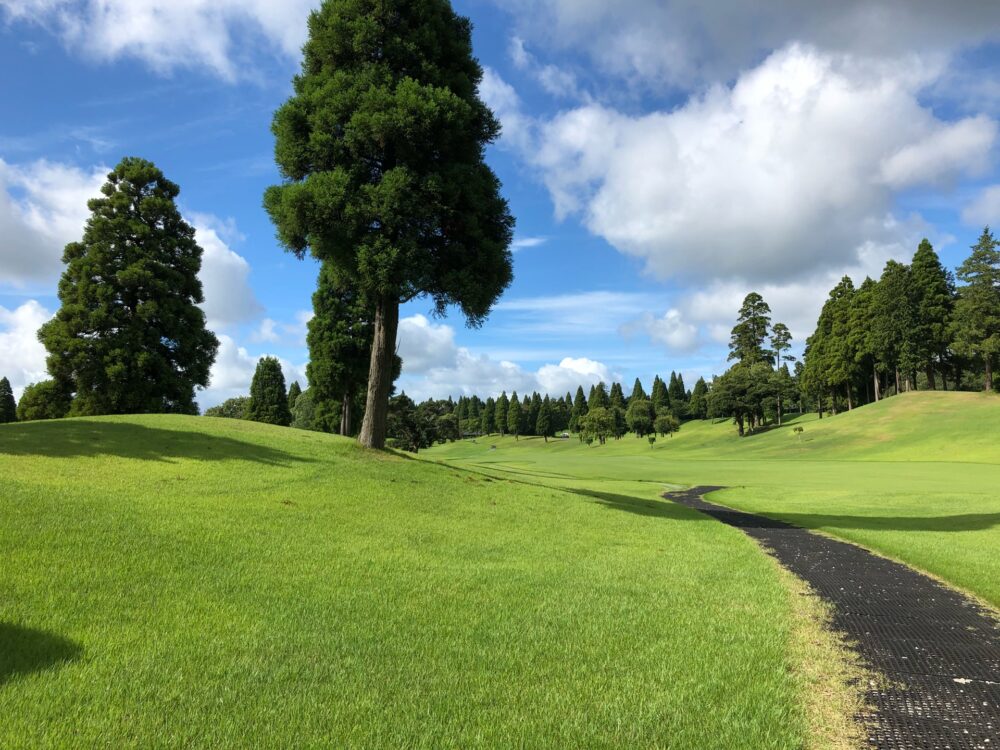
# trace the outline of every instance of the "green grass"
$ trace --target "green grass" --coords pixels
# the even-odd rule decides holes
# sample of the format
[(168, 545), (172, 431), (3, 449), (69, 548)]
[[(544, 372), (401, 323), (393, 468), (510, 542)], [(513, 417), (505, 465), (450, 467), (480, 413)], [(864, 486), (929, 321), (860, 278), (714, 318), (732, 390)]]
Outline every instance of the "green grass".
[[(336, 437), (227, 420), (137, 416), (0, 426), (0, 747), (544, 747), (796, 748), (806, 742), (805, 690), (792, 645), (795, 603), (775, 566), (742, 534), (683, 508), (655, 500), (663, 486), (635, 481), (623, 451), (620, 480), (592, 483), (556, 477), (567, 489), (543, 487), (533, 471), (574, 472), (604, 453), (567, 446), (503, 446), (529, 472), (498, 479), (419, 461), (365, 452)], [(646, 474), (688, 480), (664, 464), (665, 445), (644, 460)], [(489, 458), (482, 445), (453, 448)]]
[(927, 571), (1000, 607), (1000, 455), (1000, 398), (980, 394), (925, 392), (908, 394), (818, 421), (814, 415), (791, 421), (804, 429), (797, 435), (790, 425), (740, 439), (731, 423), (688, 422), (675, 438), (661, 438), (652, 449), (646, 441), (631, 437), (588, 448), (575, 439), (545, 443), (538, 439), (493, 438), (435, 448), (428, 455), (454, 464), (547, 485), (605, 489), (636, 496), (649, 496), (658, 483), (723, 485), (730, 488), (713, 496), (716, 501), (776, 517), (847, 539)]

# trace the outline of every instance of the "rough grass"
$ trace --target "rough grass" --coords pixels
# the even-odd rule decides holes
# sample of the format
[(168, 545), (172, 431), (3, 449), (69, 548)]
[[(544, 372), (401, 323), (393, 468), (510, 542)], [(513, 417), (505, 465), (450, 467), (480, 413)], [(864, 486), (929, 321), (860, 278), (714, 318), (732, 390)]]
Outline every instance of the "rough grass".
[(686, 509), (653, 499), (663, 487), (655, 483), (567, 484), (569, 491), (483, 475), (359, 450), (350, 442), (329, 436), (220, 419), (140, 416), (0, 426), (0, 747), (544, 747), (798, 748), (806, 741), (808, 720), (802, 696), (809, 684), (791, 644), (796, 624), (788, 591), (775, 567), (742, 534)]
[[(813, 416), (792, 420), (783, 427), (740, 439), (730, 423), (690, 422), (674, 438), (661, 438), (652, 449), (646, 441), (631, 437), (588, 448), (575, 439), (550, 442), (489, 438), (497, 448), (467, 442), (433, 449), (429, 455), (458, 464), (544, 483), (596, 487), (625, 482), (641, 489), (639, 482), (724, 485), (730, 488), (713, 496), (714, 501), (776, 517), (855, 542), (929, 572), (1000, 608), (1000, 492), (1000, 397), (965, 393), (922, 392), (907, 394), (819, 421)], [(800, 435), (792, 430), (795, 423), (804, 427)]]

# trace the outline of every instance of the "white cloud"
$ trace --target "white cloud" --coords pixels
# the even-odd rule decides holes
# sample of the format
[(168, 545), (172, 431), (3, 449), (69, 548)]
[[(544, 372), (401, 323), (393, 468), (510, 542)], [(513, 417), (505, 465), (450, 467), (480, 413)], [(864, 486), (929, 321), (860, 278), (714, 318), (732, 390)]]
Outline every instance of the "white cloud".
[(622, 330), (625, 335), (631, 335), (638, 331), (644, 331), (653, 342), (661, 345), (673, 352), (690, 352), (697, 348), (700, 340), (698, 326), (686, 321), (682, 312), (675, 308), (671, 308), (663, 316), (658, 318), (649, 313), (644, 314), (636, 321), (625, 325)]
[(84, 171), (68, 165), (41, 160), (25, 165), (11, 165), (0, 159), (0, 283), (19, 288), (29, 281), (52, 281), (62, 269), (61, 257), (66, 244), (80, 239), (88, 215), (87, 200), (98, 196), (109, 169), (101, 165)]
[(484, 75), (479, 87), (479, 93), (483, 100), (492, 110), (502, 124), (501, 144), (515, 149), (526, 150), (531, 148), (533, 125), (531, 118), (524, 114), (521, 99), (513, 87), (505, 81), (491, 67), (485, 66)]
[(536, 59), (527, 49), (524, 41), (521, 37), (516, 36), (511, 39), (509, 47), (509, 55), (517, 68), (530, 74), (541, 86), (550, 95), (561, 98), (580, 98), (581, 94), (575, 73), (552, 64), (541, 64)]
[(477, 354), (454, 343), (454, 329), (444, 324), (434, 324), (420, 314), (400, 320), (398, 351), (403, 360), (403, 372), (397, 387), (417, 400), (463, 395), (498, 396), (502, 391), (523, 393), (532, 391), (560, 395), (581, 385), (586, 387), (601, 380), (608, 382), (617, 377), (604, 363), (584, 358), (563, 358), (558, 365), (546, 364), (535, 372), (526, 371), (516, 363), (494, 359), (485, 354)]
[(223, 236), (233, 237), (234, 224), (222, 222), (213, 216), (205, 214), (193, 214), (190, 220), (196, 231), (196, 240), (203, 250), (202, 265), (199, 276), (202, 283), (205, 300), (203, 305), (209, 328), (216, 330), (249, 320), (259, 315), (263, 309), (249, 283), (250, 265), (242, 256), (230, 249)]
[(984, 189), (962, 212), (962, 221), (972, 225), (1000, 225), (1000, 185), (991, 185)]
[(248, 58), (247, 49), (277, 52), (290, 59), (297, 57), (307, 34), (306, 21), (308, 12), (318, 4), (316, 0), (144, 0), (5, 0), (0, 5), (8, 19), (38, 23), (58, 34), (67, 47), (95, 60), (108, 61), (125, 57), (140, 59), (156, 71), (165, 73), (177, 68), (206, 68), (224, 79), (233, 80), (245, 74), (240, 63)]
[(799, 0), (769, 0), (763, 3), (752, 0), (619, 0), (613, 4), (601, 0), (493, 0), (514, 13), (520, 35), (538, 48), (587, 55), (602, 72), (660, 90), (664, 84), (687, 88), (718, 80), (728, 80), (758, 62), (763, 52), (797, 41), (812, 44), (826, 51), (874, 57), (891, 57), (917, 49), (926, 55), (942, 54), (1000, 36), (1000, 6), (990, 2), (941, 3), (934, 0), (847, 0), (835, 3), (804, 3)]
[(596, 334), (616, 332), (621, 325), (649, 307), (656, 300), (650, 295), (628, 292), (592, 291), (581, 293), (501, 300), (495, 307), (496, 312), (503, 316), (497, 326), (521, 333), (545, 334), (563, 336), (592, 336)]
[[(197, 393), (197, 399), (202, 410), (220, 403), (226, 399), (249, 394), (250, 386), (259, 358), (269, 355), (252, 356), (245, 347), (241, 346), (230, 336), (222, 334), (218, 336), (220, 344), (215, 363), (211, 370), (209, 387)], [(307, 383), (305, 375), (305, 364), (297, 365), (285, 359), (278, 357), (286, 382), (286, 387), (296, 380), (303, 386)]]
[(521, 250), (541, 246), (547, 242), (547, 237), (520, 237), (514, 239), (511, 244), (511, 248), (512, 252), (517, 252)]
[(658, 277), (731, 278), (786, 281), (856, 264), (866, 243), (887, 244), (898, 241), (900, 222), (891, 215), (895, 186), (935, 183), (965, 173), (976, 173), (989, 158), (997, 130), (994, 122), (982, 116), (952, 124), (939, 119), (917, 97), (931, 72), (914, 61), (876, 62), (834, 57), (797, 44), (769, 56), (760, 66), (741, 75), (731, 87), (715, 86), (675, 110), (630, 116), (596, 103), (575, 108), (535, 125), (532, 145), (522, 148), (522, 156), (538, 169), (554, 201), (557, 218), (578, 212), (589, 229), (622, 252), (645, 261), (646, 269)]
[(0, 365), (4, 369), (0, 373), (0, 377), (7, 377), (11, 383), (16, 398), (19, 398), (25, 386), (32, 383), (47, 379), (46, 358), (46, 351), (37, 338), (37, 330), (52, 317), (51, 313), (35, 300), (30, 300), (12, 310), (0, 306)]

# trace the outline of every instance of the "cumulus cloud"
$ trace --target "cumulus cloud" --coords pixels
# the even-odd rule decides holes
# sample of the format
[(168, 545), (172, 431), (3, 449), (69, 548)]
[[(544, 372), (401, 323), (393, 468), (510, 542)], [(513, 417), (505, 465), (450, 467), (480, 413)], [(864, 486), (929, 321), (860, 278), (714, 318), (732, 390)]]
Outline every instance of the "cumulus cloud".
[(578, 213), (588, 228), (624, 253), (642, 259), (648, 271), (660, 278), (739, 278), (749, 281), (799, 279), (857, 263), (864, 243), (888, 244), (898, 239), (900, 222), (891, 215), (895, 188), (931, 183), (978, 171), (988, 161), (997, 133), (996, 123), (982, 116), (952, 123), (941, 120), (917, 98), (929, 74), (913, 62), (867, 62), (832, 56), (797, 44), (770, 55), (758, 67), (741, 75), (732, 86), (715, 86), (676, 109), (632, 116), (598, 104), (584, 105), (532, 125), (532, 146), (522, 150), (523, 157), (537, 168), (554, 201), (557, 217)]
[(991, 185), (984, 189), (962, 212), (962, 221), (972, 225), (1000, 225), (1000, 185)]
[(683, 313), (675, 308), (671, 308), (661, 317), (656, 317), (650, 313), (646, 313), (637, 320), (626, 324), (623, 328), (623, 334), (631, 335), (639, 331), (645, 332), (653, 342), (661, 345), (671, 352), (690, 352), (697, 348), (700, 340), (698, 327), (684, 319)]
[(88, 215), (87, 202), (98, 194), (109, 169), (99, 166), (84, 170), (68, 165), (42, 160), (24, 165), (11, 165), (0, 159), (0, 284), (19, 287), (31, 281), (51, 281), (62, 269), (61, 257), (66, 244), (80, 239)]
[(9, 20), (33, 22), (55, 31), (69, 48), (96, 60), (109, 61), (124, 57), (139, 59), (158, 72), (168, 72), (177, 68), (205, 68), (226, 80), (240, 78), (240, 61), (246, 58), (245, 50), (263, 48), (290, 58), (297, 57), (306, 36), (306, 20), (309, 10), (318, 5), (318, 0), (185, 0), (181, 3), (174, 0), (3, 0), (0, 6)]
[(610, 382), (618, 377), (603, 363), (585, 358), (564, 358), (557, 364), (546, 364), (533, 373), (510, 361), (496, 360), (485, 354), (478, 354), (455, 344), (453, 328), (445, 324), (435, 324), (421, 314), (400, 320), (398, 351), (403, 360), (403, 371), (398, 387), (417, 400), (465, 395), (494, 396), (514, 390), (521, 394), (532, 391), (560, 395), (581, 385), (587, 387), (599, 381)]
[(207, 214), (193, 214), (190, 221), (196, 232), (196, 240), (203, 250), (202, 265), (199, 276), (203, 286), (205, 301), (203, 305), (210, 329), (220, 329), (252, 319), (264, 310), (250, 286), (249, 279), (251, 268), (246, 259), (231, 249), (223, 237), (235, 237), (235, 226)]
[(0, 376), (7, 377), (11, 383), (17, 399), (26, 385), (43, 380), (47, 378), (46, 351), (37, 338), (37, 330), (52, 317), (52, 313), (35, 300), (29, 300), (13, 310), (0, 306), (0, 363), (3, 363), (3, 371)]
[(747, 0), (719, 0), (709, 3), (692, 0), (619, 0), (613, 4), (598, 0), (494, 0), (514, 13), (520, 36), (546, 49), (586, 54), (597, 67), (608, 74), (658, 87), (665, 83), (682, 88), (695, 87), (711, 81), (732, 79), (741, 71), (757, 63), (765, 51), (782, 47), (793, 40), (810, 43), (826, 51), (872, 57), (892, 57), (918, 49), (931, 56), (1000, 37), (1000, 5), (986, 2), (939, 3), (934, 0), (846, 0), (836, 3), (803, 3), (798, 0), (770, 0), (764, 3)]
[[(253, 356), (231, 336), (223, 334), (218, 336), (220, 344), (216, 359), (210, 373), (209, 387), (199, 392), (197, 399), (202, 409), (216, 405), (229, 398), (245, 395), (249, 395), (250, 386), (259, 358), (268, 355)], [(283, 358), (278, 357), (287, 385), (296, 380), (303, 386), (307, 381), (305, 375), (305, 364), (295, 364)]]

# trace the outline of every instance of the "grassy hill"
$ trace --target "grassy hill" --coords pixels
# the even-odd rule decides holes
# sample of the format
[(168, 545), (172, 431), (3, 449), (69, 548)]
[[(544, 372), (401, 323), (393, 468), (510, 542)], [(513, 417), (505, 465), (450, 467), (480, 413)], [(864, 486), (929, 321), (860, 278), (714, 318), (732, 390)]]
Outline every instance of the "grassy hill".
[(577, 486), (557, 489), (371, 452), (336, 437), (222, 419), (150, 416), (0, 425), (0, 710), (0, 747), (240, 746), (299, 747), (800, 747), (809, 735), (806, 704), (817, 688), (803, 668), (811, 658), (796, 619), (805, 600), (791, 593), (780, 571), (739, 532), (656, 499), (659, 484), (624, 493)]
[(653, 446), (632, 436), (600, 446), (587, 447), (574, 439), (543, 443), (541, 439), (492, 438), (443, 446), (427, 452), (434, 459), (543, 485), (585, 487), (645, 498), (664, 485), (720, 484), (730, 488), (715, 495), (717, 501), (766, 514), (852, 540), (930, 572), (1000, 607), (1000, 508), (1000, 397), (967, 393), (913, 392), (819, 421), (814, 415), (791, 420), (786, 426), (740, 439), (729, 422), (690, 422), (674, 438), (662, 438)]

